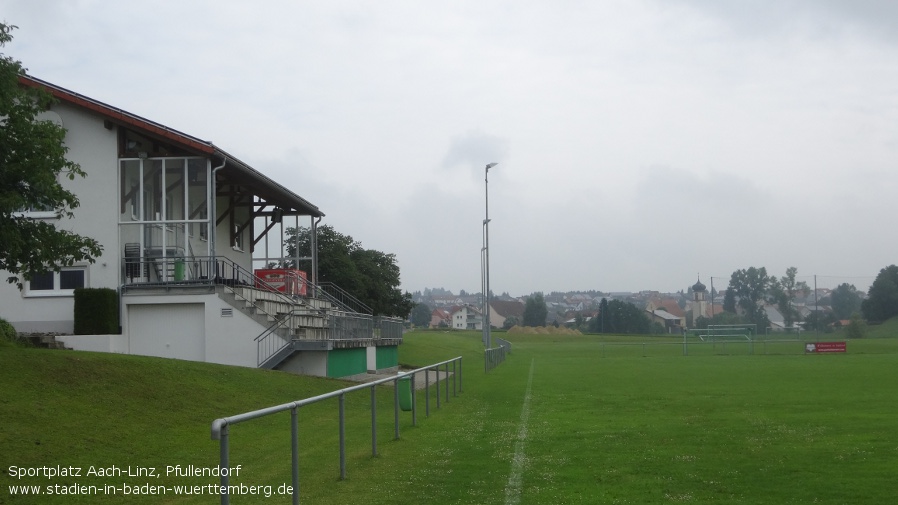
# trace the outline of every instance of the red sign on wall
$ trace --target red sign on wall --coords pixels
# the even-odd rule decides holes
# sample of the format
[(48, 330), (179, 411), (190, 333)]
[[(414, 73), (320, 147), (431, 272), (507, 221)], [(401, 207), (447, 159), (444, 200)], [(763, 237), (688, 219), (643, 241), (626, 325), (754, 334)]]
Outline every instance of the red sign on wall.
[(826, 342), (806, 343), (806, 353), (818, 353), (847, 352), (847, 343), (843, 341), (844, 342)]

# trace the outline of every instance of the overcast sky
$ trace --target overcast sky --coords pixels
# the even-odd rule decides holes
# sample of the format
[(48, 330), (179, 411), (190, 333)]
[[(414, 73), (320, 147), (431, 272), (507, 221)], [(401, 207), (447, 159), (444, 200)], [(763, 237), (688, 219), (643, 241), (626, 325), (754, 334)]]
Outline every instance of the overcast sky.
[(898, 3), (890, 0), (776, 0), (725, 2), (715, 0), (531, 1), (238, 1), (4, 0), (2, 19), (19, 27), (3, 52), (22, 61), (32, 75), (216, 144), (318, 206), (326, 215), (323, 222), (375, 249), (397, 255), (405, 291), (435, 287), (479, 292), (485, 164), (499, 162), (489, 173), (491, 284), (493, 292), (681, 290), (694, 283), (698, 274), (722, 288), (734, 270), (756, 266), (780, 277), (792, 265), (804, 281), (818, 274), (821, 286), (847, 281), (865, 289), (881, 268), (897, 262), (896, 199), (898, 188)]

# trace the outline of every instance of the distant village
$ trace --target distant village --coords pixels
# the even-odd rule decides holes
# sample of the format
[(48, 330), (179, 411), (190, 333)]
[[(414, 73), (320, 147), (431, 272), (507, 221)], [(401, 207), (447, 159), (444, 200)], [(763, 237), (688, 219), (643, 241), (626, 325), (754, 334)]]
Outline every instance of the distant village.
[[(574, 326), (587, 323), (596, 316), (602, 299), (627, 302), (643, 310), (652, 323), (658, 323), (668, 333), (675, 334), (694, 327), (698, 317), (709, 318), (723, 311), (726, 290), (708, 292), (706, 286), (699, 281), (688, 289), (673, 293), (662, 293), (657, 291), (619, 292), (584, 291), (554, 292), (543, 295), (548, 310), (545, 325)], [(481, 293), (468, 293), (463, 290), (456, 294), (442, 288), (429, 288), (412, 293), (413, 302), (427, 305), (431, 310), (430, 328), (443, 328), (477, 330), (482, 329), (483, 315), (483, 297)], [(490, 321), (493, 328), (509, 328), (522, 322), (526, 302), (532, 295), (513, 297), (506, 293), (492, 295), (490, 301)], [(801, 320), (816, 311), (823, 313), (831, 312), (832, 289), (827, 288), (796, 293), (792, 305)], [(785, 318), (775, 304), (764, 304), (763, 308), (772, 326), (766, 331), (785, 331), (786, 325)]]

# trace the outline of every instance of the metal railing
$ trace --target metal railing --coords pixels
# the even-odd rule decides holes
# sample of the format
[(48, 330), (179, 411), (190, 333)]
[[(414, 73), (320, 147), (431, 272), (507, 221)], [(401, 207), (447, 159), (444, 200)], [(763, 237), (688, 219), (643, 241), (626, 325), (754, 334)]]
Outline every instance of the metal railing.
[[(326, 320), (320, 327), (329, 329), (328, 340), (350, 340), (384, 338), (402, 339), (402, 320), (384, 317), (376, 322), (369, 307), (331, 282), (317, 286), (302, 277), (298, 280), (306, 285), (304, 292), (324, 300), (338, 310), (317, 310), (313, 308), (295, 309), (302, 297), (280, 291), (247, 269), (224, 257), (174, 257), (156, 258), (145, 256), (125, 256), (122, 263), (126, 289), (141, 286), (149, 287), (201, 285), (222, 285), (258, 312), (273, 319), (273, 323), (254, 339), (257, 343), (257, 365), (261, 365), (290, 345), (293, 339), (281, 335), (279, 330), (286, 328), (293, 332), (301, 318), (321, 317)], [(276, 302), (292, 308), (287, 311), (269, 310), (267, 302)]]
[(378, 338), (385, 339), (402, 339), (404, 328), (404, 321), (399, 318), (383, 316), (379, 316), (375, 318), (375, 333)]
[(332, 301), (332, 302), (348, 311), (364, 314), (373, 315), (373, 310), (368, 306), (346, 291), (335, 284), (328, 282), (320, 282), (316, 287), (317, 294)]
[(286, 326), (289, 328), (290, 319), (295, 309), (289, 315), (279, 318), (261, 334), (254, 339), (257, 343), (257, 366), (261, 367), (270, 359), (284, 349), (291, 345), (292, 339), (281, 336), (277, 331)]
[(494, 348), (486, 349), (484, 356), (484, 371), (488, 372), (506, 360), (506, 355), (511, 354), (511, 343), (506, 340), (497, 337), (493, 339), (500, 345)]
[(372, 315), (344, 312), (335, 312), (330, 313), (328, 317), (329, 321), (329, 336), (331, 340), (349, 340), (374, 339), (374, 319)]
[(298, 408), (332, 398), (339, 398), (339, 420), (340, 479), (344, 480), (346, 475), (345, 424), (345, 394), (369, 388), (371, 400), (371, 421), (372, 457), (377, 456), (376, 407), (376, 385), (392, 382), (394, 389), (394, 439), (399, 439), (399, 381), (408, 376), (410, 382), (412, 425), (416, 426), (415, 375), (423, 372), (425, 379), (426, 414), (429, 416), (429, 372), (435, 369), (437, 373), (436, 387), (437, 408), (440, 404), (439, 372), (440, 366), (445, 366), (445, 401), (449, 402), (449, 364), (452, 363), (452, 386), (454, 397), (462, 390), (462, 356), (451, 359), (391, 377), (292, 402), (213, 420), (211, 427), (211, 439), (219, 441), (220, 472), (220, 503), (226, 505), (230, 503), (230, 496), (228, 492), (230, 479), (229, 436), (229, 426), (287, 411), (291, 412), (291, 444), (292, 500), (294, 504), (299, 504), (299, 431)]

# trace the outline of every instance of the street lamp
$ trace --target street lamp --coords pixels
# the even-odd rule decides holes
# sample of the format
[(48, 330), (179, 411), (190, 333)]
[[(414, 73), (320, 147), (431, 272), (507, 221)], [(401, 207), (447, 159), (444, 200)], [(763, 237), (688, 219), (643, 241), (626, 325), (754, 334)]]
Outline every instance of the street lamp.
[(483, 222), (482, 274), (482, 284), (484, 296), (484, 302), (482, 320), (483, 340), (487, 349), (491, 348), (490, 317), (490, 293), (489, 270), (489, 227), (488, 206), (488, 175), (489, 169), (497, 165), (498, 161), (486, 165), (485, 170), (485, 200), (486, 206), (485, 211), (485, 218)]

